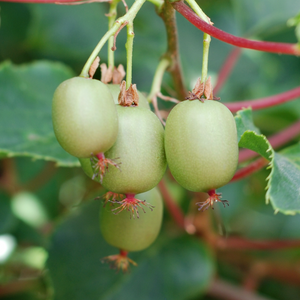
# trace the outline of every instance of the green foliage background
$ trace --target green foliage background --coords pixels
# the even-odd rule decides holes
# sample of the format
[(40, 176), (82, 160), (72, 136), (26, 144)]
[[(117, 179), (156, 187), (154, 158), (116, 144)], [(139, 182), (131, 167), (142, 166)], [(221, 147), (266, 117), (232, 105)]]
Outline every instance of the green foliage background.
[[(203, 242), (180, 231), (166, 211), (163, 229), (157, 241), (147, 250), (129, 256), (139, 264), (128, 275), (117, 274), (106, 265), (101, 263), (101, 258), (117, 252), (103, 240), (98, 225), (98, 212), (100, 203), (92, 200), (105, 192), (97, 183), (91, 182), (78, 167), (78, 161), (61, 149), (54, 136), (51, 120), (51, 101), (53, 92), (59, 83), (79, 73), (89, 55), (108, 28), (105, 15), (109, 6), (105, 3), (68, 6), (62, 5), (9, 3), (1, 2), (0, 53), (0, 169), (0, 234), (9, 234), (15, 241), (15, 249), (8, 259), (0, 263), (0, 285), (6, 286), (16, 281), (22, 274), (29, 284), (28, 288), (13, 294), (0, 294), (1, 299), (20, 300), (51, 299), (57, 300), (136, 299), (213, 299), (205, 294), (216, 274), (239, 285), (247, 274), (236, 264), (222, 259)], [(229, 184), (221, 189), (224, 198), (230, 200), (230, 207), (225, 209), (218, 207), (210, 214), (217, 230), (220, 226), (223, 234), (263, 240), (300, 238), (299, 215), (289, 216), (300, 211), (299, 168), (300, 147), (296, 138), (284, 149), (271, 149), (265, 137), (284, 129), (300, 117), (299, 99), (279, 106), (257, 112), (241, 111), (236, 118), (239, 130), (240, 146), (253, 150), (270, 160), (271, 170), (263, 170), (244, 180)], [(236, 35), (265, 40), (296, 43), (295, 28), (287, 26), (287, 20), (295, 16), (300, 9), (299, 0), (223, 0), (203, 1), (198, 2), (217, 27)], [(227, 82), (218, 95), (225, 102), (259, 98), (282, 92), (297, 86), (300, 81), (300, 59), (295, 57), (244, 50)], [(134, 22), (135, 27), (133, 80), (141, 91), (149, 92), (155, 69), (167, 46), (164, 26), (151, 3), (145, 3)], [(186, 87), (190, 90), (201, 73), (202, 33), (179, 15), (177, 17), (182, 65)], [(277, 299), (297, 299), (300, 289), (288, 283), (280, 283), (269, 279), (262, 282), (258, 292)], [(214, 80), (232, 47), (213, 38), (209, 58), (209, 72)], [(298, 263), (299, 249), (286, 251), (250, 254), (260, 260)], [(192, 196), (166, 177), (172, 194), (184, 211), (188, 211)], [(126, 31), (120, 33), (117, 40), (116, 63), (125, 63), (125, 53)], [(170, 76), (165, 75), (163, 89), (165, 93), (173, 86)], [(102, 63), (106, 61), (107, 55), (105, 47), (100, 54)], [(170, 104), (160, 103), (161, 107), (170, 108)], [(265, 205), (266, 196), (273, 205)], [(124, 8), (120, 4), (119, 13), (124, 14)], [(284, 213), (274, 215), (274, 209)], [(269, 189), (266, 195), (265, 188), (268, 184)]]

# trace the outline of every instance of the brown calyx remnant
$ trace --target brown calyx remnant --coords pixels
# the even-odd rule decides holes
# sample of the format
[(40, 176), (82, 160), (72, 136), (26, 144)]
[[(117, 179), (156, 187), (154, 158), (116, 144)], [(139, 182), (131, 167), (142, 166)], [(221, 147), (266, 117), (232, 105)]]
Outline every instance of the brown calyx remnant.
[(118, 103), (122, 106), (138, 106), (139, 100), (139, 96), (137, 91), (136, 84), (131, 84), (129, 88), (126, 91), (126, 82), (123, 80), (120, 86), (120, 93), (118, 99)]
[(211, 100), (220, 100), (220, 98), (214, 97), (213, 94), (213, 90), (211, 82), (211, 77), (207, 77), (209, 78), (204, 82), (201, 82), (201, 80), (199, 77), (194, 88), (188, 95), (185, 99), (190, 100), (195, 100), (197, 99), (201, 101), (202, 102), (204, 102), (204, 99)]
[(97, 56), (90, 67), (88, 74), (89, 72), (89, 78), (92, 79), (96, 71), (99, 66), (100, 61), (100, 57), (98, 56)]
[(106, 84), (110, 82), (111, 82), (114, 84), (120, 84), (122, 81), (126, 73), (125, 72), (123, 65), (120, 64), (116, 69), (116, 67), (112, 68), (111, 66), (109, 67), (104, 63), (100, 65), (101, 71), (101, 81)]

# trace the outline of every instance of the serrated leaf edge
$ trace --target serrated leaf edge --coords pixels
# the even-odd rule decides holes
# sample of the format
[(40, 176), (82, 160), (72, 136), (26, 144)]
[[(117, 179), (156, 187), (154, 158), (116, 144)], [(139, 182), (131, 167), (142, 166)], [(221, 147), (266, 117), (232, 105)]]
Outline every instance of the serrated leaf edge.
[(266, 182), (267, 182), (265, 189), (266, 191), (265, 198), (266, 204), (267, 204), (271, 203), (273, 207), (274, 211), (274, 214), (277, 214), (281, 210), (273, 205), (272, 200), (270, 194), (271, 179), (273, 175), (274, 171), (274, 164), (275, 152), (265, 135), (261, 134), (257, 134), (257, 133), (251, 130), (248, 130), (244, 132), (242, 136), (246, 133), (253, 132), (256, 136), (261, 137), (262, 137), (267, 144), (268, 145), (268, 149), (266, 151), (269, 155), (269, 159), (270, 161), (267, 166), (266, 168), (267, 170), (271, 170), (269, 174), (266, 178)]
[[(272, 169), (270, 173), (266, 179), (268, 182), (266, 189), (267, 189), (266, 196), (265, 194), (266, 200), (266, 204), (271, 203), (274, 210), (274, 214), (276, 214), (279, 212), (280, 212), (286, 215), (295, 215), (298, 213), (300, 213), (300, 210), (283, 210), (275, 206), (272, 201), (270, 194), (270, 183), (274, 170), (273, 166), (274, 162), (275, 152), (274, 149), (272, 155), (272, 160), (269, 165), (271, 164), (273, 165), (271, 167)], [(267, 167), (269, 170), (269, 166)]]

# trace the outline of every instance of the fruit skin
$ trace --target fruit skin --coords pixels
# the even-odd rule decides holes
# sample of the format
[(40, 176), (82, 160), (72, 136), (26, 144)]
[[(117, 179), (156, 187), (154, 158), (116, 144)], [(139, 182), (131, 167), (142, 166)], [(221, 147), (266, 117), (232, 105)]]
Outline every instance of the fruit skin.
[[(79, 161), (81, 165), (81, 167), (84, 172), (88, 177), (92, 178), (94, 174), (94, 172), (91, 165), (91, 160), (88, 158), (79, 158)], [(100, 183), (100, 179), (97, 177), (94, 179)]]
[(151, 211), (145, 207), (146, 213), (143, 213), (139, 208), (139, 219), (129, 219), (127, 211), (123, 211), (116, 215), (111, 210), (118, 207), (118, 203), (112, 206), (108, 203), (105, 207), (101, 207), (100, 212), (100, 229), (105, 240), (111, 245), (126, 251), (139, 251), (144, 249), (151, 245), (158, 236), (161, 226), (163, 214), (163, 205), (162, 198), (157, 188), (154, 188), (147, 192), (137, 195), (138, 198), (146, 201), (156, 207)]
[[(102, 185), (109, 191), (120, 194), (136, 194), (145, 192), (156, 186), (161, 179), (165, 172), (167, 164), (164, 147), (164, 130), (159, 120), (154, 113), (147, 109), (138, 107), (124, 107), (116, 105), (119, 117), (119, 131), (117, 139), (113, 147), (104, 153), (105, 157), (114, 161), (120, 164), (120, 169), (110, 165), (102, 181)], [(92, 178), (94, 174), (89, 158), (79, 158), (80, 163), (83, 170), (88, 177)], [(97, 176), (94, 180), (101, 182)]]
[(116, 108), (111, 93), (105, 84), (97, 80), (80, 77), (74, 77), (63, 82), (59, 85), (54, 94), (52, 104), (52, 118), (54, 130), (57, 139), (61, 146), (70, 154), (77, 157), (90, 157), (91, 153), (95, 154), (107, 151), (114, 143), (117, 137), (118, 129), (118, 118)]
[[(138, 107), (123, 107), (117, 104), (117, 109), (119, 117), (119, 131), (117, 139), (113, 147), (104, 153), (106, 158), (114, 160), (120, 163), (120, 169), (110, 165), (103, 179), (102, 184), (108, 191), (121, 194), (137, 194), (145, 192), (156, 186), (161, 179), (165, 171), (167, 166), (164, 148), (164, 130), (159, 120), (154, 113), (147, 109)], [(80, 159), (81, 166), (87, 175), (92, 179), (93, 171), (89, 159)]]
[[(113, 97), (115, 104), (118, 104), (118, 98), (120, 91), (120, 85), (116, 84), (107, 84), (107, 86), (109, 89)], [(145, 108), (150, 110), (150, 106), (149, 103), (144, 95), (139, 91), (138, 90), (139, 100), (139, 107)]]
[(198, 100), (190, 101), (187, 100), (180, 103), (174, 107), (167, 118), (165, 130), (165, 147), (168, 164), (171, 172), (174, 177), (179, 184), (188, 190), (197, 192), (199, 191), (206, 192), (223, 186), (229, 182), (233, 176), (236, 170), (238, 161), (238, 146), (236, 125), (233, 116), (226, 106), (219, 102), (211, 100), (205, 100), (204, 103)]

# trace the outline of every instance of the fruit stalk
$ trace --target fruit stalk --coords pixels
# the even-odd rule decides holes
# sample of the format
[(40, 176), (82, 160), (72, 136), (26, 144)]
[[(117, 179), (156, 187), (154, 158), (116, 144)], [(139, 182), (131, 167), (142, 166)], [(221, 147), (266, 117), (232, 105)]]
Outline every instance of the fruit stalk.
[[(207, 79), (208, 67), (208, 60), (209, 48), (211, 39), (210, 35), (204, 32), (203, 39), (203, 51), (202, 68), (201, 83), (205, 83)], [(211, 23), (209, 18), (208, 18), (199, 6), (195, 0), (187, 0), (187, 2), (195, 12), (203, 21), (208, 23), (209, 24)]]
[[(108, 16), (108, 30), (110, 30), (113, 26), (116, 19), (117, 13), (117, 6), (120, 0), (113, 0), (110, 4), (109, 12), (107, 16)], [(114, 68), (114, 52), (112, 49), (114, 45), (114, 38), (115, 37), (111, 36), (108, 41), (108, 67)]]
[(84, 77), (88, 78), (89, 76), (88, 72), (90, 68), (91, 65), (104, 45), (108, 39), (116, 33), (124, 23), (128, 23), (132, 22), (135, 17), (137, 13), (145, 2), (147, 0), (136, 0), (134, 3), (125, 15), (117, 19), (111, 29), (109, 29), (106, 33), (100, 40), (88, 59), (81, 72), (80, 77)]
[(133, 44), (134, 34), (133, 23), (134, 22), (130, 21), (127, 26), (127, 41), (125, 45), (127, 53), (127, 57), (126, 76), (126, 88), (127, 90), (130, 86), (132, 82), (132, 62)]
[(201, 83), (205, 83), (207, 79), (208, 69), (208, 61), (209, 49), (211, 38), (209, 34), (204, 33), (203, 38), (203, 51), (202, 68)]
[(148, 96), (148, 101), (151, 102), (154, 96), (155, 97), (161, 90), (161, 86), (164, 74), (166, 70), (170, 65), (170, 61), (168, 58), (164, 57), (163, 57), (160, 61), (157, 67), (154, 75), (150, 92)]
[(47, 4), (47, 3), (51, 4), (50, 3), (54, 4), (61, 3), (75, 3), (81, 0), (27, 0), (29, 1), (25, 0), (5, 0), (5, 2), (9, 2), (22, 3), (42, 3)]
[(147, 0), (156, 6), (158, 11), (160, 11), (162, 7), (164, 4), (164, 0)]
[(172, 3), (173, 7), (189, 21), (195, 26), (199, 29), (205, 32), (213, 37), (232, 45), (244, 48), (262, 51), (282, 54), (295, 55), (300, 55), (300, 46), (297, 44), (287, 43), (267, 42), (251, 40), (235, 36), (221, 30), (209, 24), (204, 21), (193, 12), (187, 5), (180, 1)]

